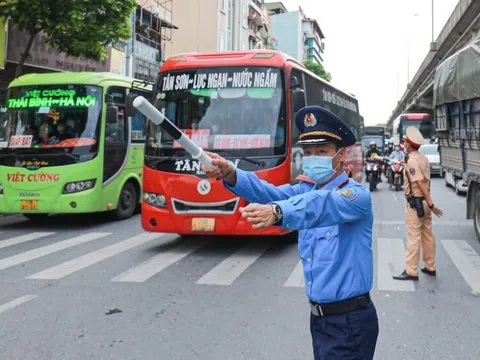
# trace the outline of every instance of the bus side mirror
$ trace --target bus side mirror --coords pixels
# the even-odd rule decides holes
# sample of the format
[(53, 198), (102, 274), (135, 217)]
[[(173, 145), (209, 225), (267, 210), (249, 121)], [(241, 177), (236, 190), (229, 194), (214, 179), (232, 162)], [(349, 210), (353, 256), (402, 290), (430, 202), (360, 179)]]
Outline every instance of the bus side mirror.
[(300, 110), (304, 107), (306, 106), (304, 89), (298, 88), (296, 90), (292, 90), (291, 92), (292, 98), (292, 105), (294, 113), (298, 112)]
[(109, 124), (115, 124), (117, 123), (118, 115), (118, 107), (113, 105), (114, 104), (107, 104), (106, 121)]
[(135, 116), (137, 109), (133, 106), (133, 102), (138, 95), (132, 92), (130, 92), (127, 96), (126, 102), (126, 106), (125, 113), (126, 111), (126, 116), (129, 117)]

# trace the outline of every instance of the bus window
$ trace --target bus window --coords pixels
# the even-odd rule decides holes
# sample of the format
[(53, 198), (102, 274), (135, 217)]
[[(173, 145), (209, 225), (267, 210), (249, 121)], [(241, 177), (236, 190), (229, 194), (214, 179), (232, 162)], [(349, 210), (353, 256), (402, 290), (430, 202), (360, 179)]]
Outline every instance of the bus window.
[[(292, 136), (292, 147), (299, 139), (300, 133), (296, 126), (295, 121), (295, 113), (293, 110), (293, 105), (292, 107), (292, 117), (291, 115), (292, 120), (291, 124), (292, 128), (291, 130)], [(298, 70), (293, 68), (291, 72), (291, 78), (296, 77), (299, 83), (299, 86), (305, 90), (306, 91), (304, 84), (304, 79), (303, 74), (302, 72)]]
[[(132, 143), (139, 144), (145, 144), (146, 130), (148, 120), (141, 112), (137, 110), (134, 116), (131, 117), (131, 139)], [(151, 94), (135, 89), (130, 91), (134, 93), (144, 97), (147, 99), (151, 99)]]

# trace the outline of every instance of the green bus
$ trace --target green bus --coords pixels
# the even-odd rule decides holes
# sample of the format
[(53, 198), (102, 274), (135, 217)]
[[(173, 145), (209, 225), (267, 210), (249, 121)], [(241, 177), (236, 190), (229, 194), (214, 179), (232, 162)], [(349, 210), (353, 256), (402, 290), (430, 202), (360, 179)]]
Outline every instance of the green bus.
[(67, 214), (109, 212), (118, 220), (129, 218), (140, 208), (146, 119), (140, 112), (131, 117), (124, 116), (128, 92), (134, 92), (151, 100), (153, 84), (109, 73), (79, 72), (30, 74), (19, 77), (10, 84), (0, 112), (0, 214), (21, 214), (33, 221), (40, 221), (50, 214)]

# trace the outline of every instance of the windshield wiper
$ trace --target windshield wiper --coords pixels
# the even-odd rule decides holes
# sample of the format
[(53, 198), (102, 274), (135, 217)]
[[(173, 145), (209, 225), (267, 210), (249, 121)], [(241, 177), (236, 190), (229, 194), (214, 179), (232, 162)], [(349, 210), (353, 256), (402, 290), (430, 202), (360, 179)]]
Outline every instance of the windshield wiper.
[[(166, 161), (171, 160), (173, 160), (184, 159), (191, 155), (185, 151), (182, 155), (169, 156), (165, 156), (161, 158), (155, 160), (149, 164), (149, 166), (154, 167), (159, 164)], [(156, 157), (154, 154), (152, 157)]]
[(231, 155), (229, 156), (233, 157), (249, 162), (258, 166), (265, 167), (266, 165), (265, 161), (257, 161), (247, 157), (243, 156), (238, 156), (231, 152), (226, 150), (220, 149), (214, 151), (220, 154), (222, 154)]
[[(184, 151), (180, 156), (180, 154), (176, 154), (173, 156), (166, 156), (159, 159), (155, 160), (149, 164), (149, 166), (154, 167), (159, 164), (166, 161), (171, 160), (183, 159), (187, 158), (191, 158), (191, 156), (188, 152)], [(227, 154), (238, 159), (244, 160), (258, 166), (265, 167), (266, 163), (263, 161), (258, 161), (251, 159), (247, 157), (237, 156), (229, 151), (220, 149), (221, 150), (215, 150), (215, 152), (221, 153), (223, 154)]]

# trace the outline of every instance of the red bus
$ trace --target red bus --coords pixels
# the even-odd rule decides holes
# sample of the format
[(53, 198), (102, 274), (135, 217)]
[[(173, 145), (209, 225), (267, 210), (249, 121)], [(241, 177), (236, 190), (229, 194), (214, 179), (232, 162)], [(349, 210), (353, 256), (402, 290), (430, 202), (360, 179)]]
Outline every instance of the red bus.
[[(307, 104), (324, 106), (340, 116), (351, 128), (359, 140), (360, 119), (357, 99), (335, 88), (309, 71), (298, 61), (278, 51), (258, 50), (257, 51), (180, 54), (168, 59), (161, 68), (154, 90), (153, 104), (203, 149), (215, 152), (232, 161), (241, 169), (255, 172), (260, 178), (276, 185), (296, 182), (296, 177), (301, 174), (302, 150), (291, 146), (298, 140), (299, 134), (294, 123), (295, 113)], [(245, 201), (224, 188), (222, 182), (207, 179), (196, 161), (167, 134), (151, 121), (147, 127), (143, 179), (142, 226), (146, 231), (172, 233), (184, 235), (202, 234), (245, 235), (254, 233), (260, 235), (278, 235), (288, 233), (274, 227), (264, 231), (254, 231), (249, 223), (242, 220), (238, 208), (247, 205)], [(346, 151), (349, 160), (346, 166), (349, 175), (360, 182), (362, 175), (362, 154), (360, 141)]]
[(405, 113), (398, 116), (394, 121), (393, 126), (393, 130), (394, 138), (398, 138), (403, 145), (404, 141), (404, 137), (406, 136), (406, 129), (411, 126), (417, 127), (420, 131), (425, 139), (429, 139), (433, 137), (435, 130), (433, 120), (429, 113)]

